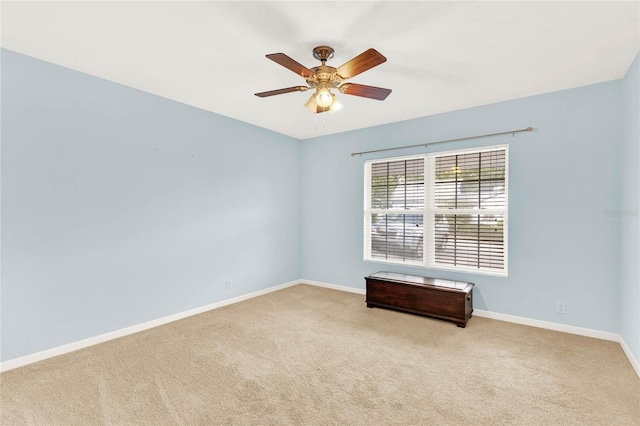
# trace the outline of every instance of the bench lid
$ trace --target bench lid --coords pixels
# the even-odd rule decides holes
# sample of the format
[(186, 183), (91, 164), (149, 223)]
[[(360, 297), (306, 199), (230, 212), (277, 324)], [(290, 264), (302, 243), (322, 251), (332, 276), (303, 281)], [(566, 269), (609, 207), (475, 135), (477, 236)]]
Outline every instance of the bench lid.
[(389, 281), (395, 281), (423, 285), (427, 285), (452, 289), (463, 290), (470, 290), (475, 285), (472, 283), (448, 280), (419, 276), (390, 272), (382, 271), (371, 275), (365, 278), (377, 279)]

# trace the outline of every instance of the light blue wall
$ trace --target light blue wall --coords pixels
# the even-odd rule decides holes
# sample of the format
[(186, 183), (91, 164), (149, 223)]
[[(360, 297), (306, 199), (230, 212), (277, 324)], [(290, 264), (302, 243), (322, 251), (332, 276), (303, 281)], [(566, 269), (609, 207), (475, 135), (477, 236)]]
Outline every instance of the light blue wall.
[[(247, 124), (2, 49), (2, 270), (1, 327), (3, 361), (297, 279), (299, 275), (300, 240), (300, 146), (297, 140)], [(233, 283), (227, 291), (226, 279)]]
[[(620, 80), (605, 83), (334, 135), (302, 141), (302, 233), (302, 274), (303, 278), (364, 289), (366, 275), (382, 270), (426, 275), (474, 282), (477, 286), (474, 292), (475, 308), (611, 332), (618, 332), (618, 221), (605, 215), (606, 210), (617, 209), (619, 204), (618, 174), (621, 102)], [(534, 127), (536, 132), (431, 146), (430, 150), (445, 150), (484, 145), (508, 143), (510, 159), (509, 252), (509, 277), (503, 278), (396, 266), (363, 261), (363, 164), (365, 159), (424, 152), (422, 148), (351, 157), (350, 152), (378, 149), (529, 127)], [(566, 315), (555, 313), (557, 301), (566, 302)]]
[[(616, 81), (303, 141), (299, 141), (240, 122), (1, 49), (2, 85), (2, 282), (0, 305), (2, 362), (14, 358), (292, 280), (305, 278), (364, 289), (364, 276), (382, 269), (476, 282), (475, 308), (621, 333), (640, 360), (640, 290), (638, 282), (638, 218), (606, 216), (606, 211), (639, 208), (638, 57), (623, 81)], [(507, 278), (399, 267), (362, 261), (363, 161), (386, 154), (351, 157), (352, 152), (528, 127), (536, 127), (535, 133), (432, 146), (437, 150), (510, 143), (510, 270)], [(556, 301), (567, 302), (567, 315), (555, 314)], [(419, 148), (388, 153), (398, 156), (423, 151)]]
[(621, 160), (621, 201), (620, 205), (621, 215), (618, 219), (620, 223), (620, 252), (621, 256), (620, 279), (620, 306), (621, 326), (620, 333), (638, 361), (640, 361), (640, 220), (637, 213), (640, 208), (640, 60), (639, 53), (622, 82), (623, 114), (623, 130)]

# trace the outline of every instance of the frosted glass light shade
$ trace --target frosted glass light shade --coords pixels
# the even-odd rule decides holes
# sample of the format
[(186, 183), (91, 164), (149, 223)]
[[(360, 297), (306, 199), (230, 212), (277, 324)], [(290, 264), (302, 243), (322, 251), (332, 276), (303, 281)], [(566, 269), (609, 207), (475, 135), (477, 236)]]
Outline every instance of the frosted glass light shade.
[(326, 88), (321, 88), (316, 95), (316, 101), (318, 106), (324, 108), (329, 107), (333, 101), (333, 98), (331, 92)]

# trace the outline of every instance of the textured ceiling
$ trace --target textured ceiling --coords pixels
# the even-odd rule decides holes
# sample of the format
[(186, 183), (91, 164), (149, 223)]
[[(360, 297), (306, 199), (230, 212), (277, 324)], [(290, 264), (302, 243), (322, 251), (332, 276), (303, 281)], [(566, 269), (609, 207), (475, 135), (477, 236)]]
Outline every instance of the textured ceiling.
[[(205, 2), (28, 2), (1, 2), (1, 43), (2, 47), (302, 139), (398, 121), (490, 103), (622, 78), (640, 48), (640, 2)], [(261, 99), (253, 93), (304, 84), (303, 78), (265, 58), (264, 54), (283, 52), (309, 68), (320, 64), (312, 56), (312, 47), (325, 44), (334, 47), (336, 54), (328, 64), (336, 67), (372, 46), (388, 58), (387, 62), (353, 78), (351, 82), (394, 89), (384, 102), (344, 95), (339, 96), (345, 107), (337, 113), (313, 114), (303, 106), (311, 92), (288, 94)]]

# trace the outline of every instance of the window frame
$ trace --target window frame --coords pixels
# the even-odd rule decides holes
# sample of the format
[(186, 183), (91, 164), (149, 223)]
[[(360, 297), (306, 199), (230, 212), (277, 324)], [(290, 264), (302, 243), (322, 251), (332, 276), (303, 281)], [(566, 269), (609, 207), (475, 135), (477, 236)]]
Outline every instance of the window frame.
[[(509, 180), (509, 153), (508, 144), (500, 144), (480, 147), (441, 151), (412, 155), (365, 160), (364, 187), (364, 213), (363, 258), (365, 262), (372, 262), (455, 272), (482, 275), (499, 276), (504, 277), (508, 276)], [(468, 266), (455, 266), (436, 263), (435, 258), (435, 215), (440, 214), (453, 214), (452, 209), (435, 208), (435, 168), (436, 158), (455, 155), (473, 154), (501, 150), (505, 150), (504, 209), (454, 209), (455, 213), (475, 215), (481, 214), (503, 214), (503, 270), (494, 270)], [(422, 158), (424, 162), (424, 208), (419, 211), (411, 209), (371, 209), (371, 165), (377, 163), (384, 163), (414, 159)], [(371, 258), (371, 216), (375, 214), (421, 214), (423, 218), (423, 238), (422, 261), (407, 261), (395, 259)]]

